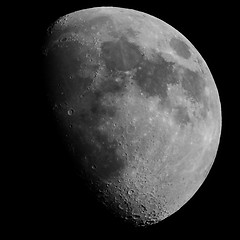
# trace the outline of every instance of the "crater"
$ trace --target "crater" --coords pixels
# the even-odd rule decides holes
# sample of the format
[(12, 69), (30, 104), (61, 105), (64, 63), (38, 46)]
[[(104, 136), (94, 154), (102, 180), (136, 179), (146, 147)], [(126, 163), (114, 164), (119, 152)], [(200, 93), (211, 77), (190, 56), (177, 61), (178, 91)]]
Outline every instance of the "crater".
[(178, 56), (183, 58), (185, 59), (189, 59), (191, 56), (191, 54), (189, 46), (183, 41), (180, 38), (175, 37), (171, 38), (171, 39), (169, 43), (170, 47), (175, 51)]

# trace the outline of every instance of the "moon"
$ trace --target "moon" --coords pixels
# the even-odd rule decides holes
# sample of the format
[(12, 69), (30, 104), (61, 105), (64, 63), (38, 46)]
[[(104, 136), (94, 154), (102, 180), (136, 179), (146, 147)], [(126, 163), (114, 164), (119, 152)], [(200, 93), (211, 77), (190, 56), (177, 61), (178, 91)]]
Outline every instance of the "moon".
[(221, 106), (216, 84), (206, 63), (200, 54), (189, 40), (174, 28), (163, 21), (145, 13), (129, 9), (110, 7), (98, 7), (74, 12), (60, 18), (48, 29), (46, 45), (44, 47), (46, 81), (50, 103), (59, 125), (67, 140), (70, 154), (83, 179), (109, 209), (110, 209), (125, 221), (130, 222), (137, 226), (144, 226), (154, 224), (172, 215), (191, 199), (207, 177), (216, 156), (221, 132)]

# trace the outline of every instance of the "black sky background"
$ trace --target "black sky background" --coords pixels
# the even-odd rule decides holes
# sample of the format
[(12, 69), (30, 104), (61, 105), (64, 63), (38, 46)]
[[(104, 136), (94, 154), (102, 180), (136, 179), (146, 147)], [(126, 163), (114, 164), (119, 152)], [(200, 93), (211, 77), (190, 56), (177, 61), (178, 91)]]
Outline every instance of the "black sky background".
[[(193, 232), (197, 235), (203, 236), (226, 230), (229, 222), (234, 221), (227, 215), (232, 211), (229, 205), (230, 189), (226, 176), (231, 179), (229, 175), (230, 167), (225, 163), (230, 160), (225, 147), (231, 134), (224, 127), (231, 124), (226, 112), (230, 110), (225, 101), (228, 95), (225, 76), (223, 71), (224, 67), (222, 47), (225, 43), (221, 31), (228, 28), (227, 24), (222, 17), (227, 10), (224, 6), (213, 8), (200, 6), (196, 3), (191, 6), (182, 4), (176, 5), (172, 3), (168, 4), (127, 3), (122, 4), (112, 1), (89, 3), (76, 2), (72, 3), (64, 2), (48, 3), (43, 1), (29, 4), (28, 9), (31, 14), (31, 20), (27, 25), (32, 39), (28, 44), (32, 56), (29, 60), (30, 64), (28, 90), (32, 99), (29, 103), (31, 111), (29, 143), (30, 148), (28, 157), (32, 162), (29, 168), (30, 176), (28, 180), (29, 191), (31, 196), (26, 202), (29, 212), (29, 219), (31, 228), (36, 235), (50, 232), (54, 234), (63, 232), (76, 233), (82, 236), (86, 233), (89, 237), (114, 237), (119, 235), (140, 237), (146, 234), (149, 238), (153, 236), (164, 237), (184, 236)], [(141, 11), (159, 18), (175, 28), (191, 41), (207, 63), (216, 83), (220, 96), (223, 112), (223, 129), (219, 148), (215, 162), (206, 180), (191, 200), (178, 211), (160, 223), (146, 228), (135, 228), (123, 222), (97, 202), (93, 194), (79, 179), (71, 161), (65, 160), (70, 158), (56, 124), (46, 97), (46, 90), (42, 68), (43, 61), (42, 48), (47, 29), (55, 20), (64, 15), (78, 10), (99, 6), (107, 6), (124, 7)]]

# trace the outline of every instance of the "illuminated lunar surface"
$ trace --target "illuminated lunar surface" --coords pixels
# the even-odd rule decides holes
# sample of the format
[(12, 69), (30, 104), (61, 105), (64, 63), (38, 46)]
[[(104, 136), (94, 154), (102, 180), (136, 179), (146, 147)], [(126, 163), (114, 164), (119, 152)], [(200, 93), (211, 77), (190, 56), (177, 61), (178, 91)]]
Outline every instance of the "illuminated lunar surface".
[(83, 10), (72, 13), (59, 19), (50, 29), (44, 53), (49, 94), (53, 110), (68, 139), (71, 155), (83, 176), (83, 180), (89, 183), (107, 206), (122, 218), (139, 226), (157, 223), (177, 211), (195, 194), (207, 176), (217, 153), (221, 129), (221, 109), (217, 89), (207, 64), (187, 38), (166, 23), (152, 16), (133, 10), (118, 8), (103, 7)]

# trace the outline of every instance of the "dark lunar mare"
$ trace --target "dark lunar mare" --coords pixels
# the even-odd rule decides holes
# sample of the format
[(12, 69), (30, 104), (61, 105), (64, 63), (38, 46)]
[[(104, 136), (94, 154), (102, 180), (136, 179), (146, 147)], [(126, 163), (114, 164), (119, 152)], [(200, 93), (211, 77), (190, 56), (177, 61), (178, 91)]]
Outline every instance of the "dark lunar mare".
[(195, 72), (191, 70), (185, 68), (182, 77), (182, 85), (183, 89), (185, 89), (188, 96), (195, 100), (197, 102), (202, 102), (203, 92), (206, 85), (205, 82), (205, 80), (200, 76), (199, 72)]
[(115, 71), (128, 71), (136, 69), (136, 72), (134, 76), (134, 80), (140, 88), (142, 92), (148, 96), (157, 96), (164, 100), (167, 96), (167, 83), (171, 83), (174, 84), (178, 83), (177, 75), (173, 70), (174, 63), (169, 62), (165, 61), (163, 57), (159, 54), (155, 54), (154, 60), (149, 60), (144, 57), (139, 47), (135, 44), (130, 42), (125, 38), (123, 37), (114, 42), (104, 42), (102, 45), (102, 58), (106, 65), (106, 67), (110, 72)]
[(197, 102), (202, 102), (203, 93), (202, 95), (205, 86), (205, 82), (197, 71), (193, 71), (182, 66), (180, 67), (184, 70), (180, 80), (178, 72), (180, 70), (173, 68), (176, 63), (168, 61), (159, 53), (154, 54), (153, 58), (149, 59), (144, 57), (139, 47), (135, 44), (128, 41), (125, 37), (121, 37), (121, 38), (113, 42), (104, 42), (102, 45), (102, 54), (101, 56), (104, 61), (109, 72), (116, 71), (127, 71), (131, 70), (136, 69), (136, 72), (134, 76), (135, 81), (142, 91), (147, 97), (152, 96), (158, 96), (161, 100), (163, 105), (167, 97), (167, 84), (172, 84), (172, 85), (181, 83), (184, 90), (186, 90), (187, 95)]
[(177, 55), (178, 55), (183, 58), (185, 59), (189, 59), (191, 55), (191, 53), (189, 49), (190, 49), (188, 45), (183, 41), (178, 38), (174, 37), (172, 38), (171, 39), (169, 43), (172, 48), (176, 51)]

